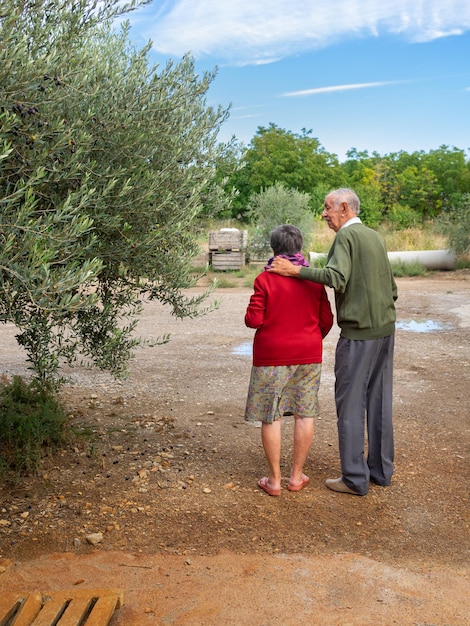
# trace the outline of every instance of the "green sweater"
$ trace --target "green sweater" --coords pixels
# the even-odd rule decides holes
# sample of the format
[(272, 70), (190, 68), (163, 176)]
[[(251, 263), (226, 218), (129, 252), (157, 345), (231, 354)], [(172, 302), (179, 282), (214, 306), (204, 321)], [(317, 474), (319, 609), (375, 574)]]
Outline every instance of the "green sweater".
[(381, 338), (393, 334), (395, 330), (396, 313), (394, 302), (397, 297), (397, 288), (389, 261), (384, 243), (376, 232), (360, 223), (354, 223), (340, 229), (337, 233), (327, 258), (326, 268), (301, 267), (299, 277), (333, 287), (335, 291), (337, 321), (343, 337), (355, 340), (365, 340)]

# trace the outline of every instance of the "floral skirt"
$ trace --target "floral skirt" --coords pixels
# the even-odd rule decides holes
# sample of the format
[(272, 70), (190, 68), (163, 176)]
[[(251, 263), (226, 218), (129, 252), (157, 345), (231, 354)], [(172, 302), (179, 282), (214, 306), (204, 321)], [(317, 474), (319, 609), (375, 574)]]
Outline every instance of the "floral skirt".
[(318, 394), (321, 375), (321, 363), (284, 366), (252, 367), (245, 413), (245, 421), (271, 423), (283, 417), (284, 414), (292, 414), (300, 417), (315, 418), (319, 412)]

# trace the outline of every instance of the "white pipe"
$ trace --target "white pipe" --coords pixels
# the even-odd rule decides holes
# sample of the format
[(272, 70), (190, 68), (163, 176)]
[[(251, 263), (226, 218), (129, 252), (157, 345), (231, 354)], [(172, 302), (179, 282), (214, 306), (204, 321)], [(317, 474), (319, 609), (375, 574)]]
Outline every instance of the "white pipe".
[(324, 258), (326, 259), (327, 255), (326, 253), (323, 253), (309, 252), (309, 261), (310, 265), (315, 266), (317, 260), (318, 261)]
[(389, 260), (392, 262), (401, 262), (407, 264), (417, 263), (423, 266), (427, 269), (434, 270), (453, 270), (456, 266), (456, 254), (451, 250), (428, 250), (424, 251), (412, 251), (390, 252), (388, 254)]
[[(453, 270), (456, 266), (456, 254), (451, 250), (427, 250), (425, 251), (405, 251), (389, 252), (388, 255), (390, 262), (401, 262), (407, 264), (417, 263), (430, 270)], [(313, 266), (317, 260), (326, 257), (326, 253), (320, 253), (310, 252), (309, 255), (310, 262)]]

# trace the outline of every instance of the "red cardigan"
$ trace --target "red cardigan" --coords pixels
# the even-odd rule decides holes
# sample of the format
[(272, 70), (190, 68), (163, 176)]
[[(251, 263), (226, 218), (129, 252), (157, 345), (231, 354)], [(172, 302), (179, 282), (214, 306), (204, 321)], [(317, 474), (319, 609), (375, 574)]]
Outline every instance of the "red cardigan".
[(245, 315), (245, 325), (256, 330), (253, 345), (253, 363), (254, 367), (322, 363), (322, 338), (326, 336), (333, 324), (333, 316), (324, 285), (296, 278), (284, 277), (265, 270), (255, 278), (254, 285), (254, 292), (251, 297)]

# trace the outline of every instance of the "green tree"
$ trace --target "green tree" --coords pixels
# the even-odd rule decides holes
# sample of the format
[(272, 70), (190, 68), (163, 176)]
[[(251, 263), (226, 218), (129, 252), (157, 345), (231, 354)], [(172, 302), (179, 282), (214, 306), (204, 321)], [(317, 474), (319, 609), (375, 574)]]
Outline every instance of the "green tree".
[(217, 160), (216, 167), (215, 176), (208, 189), (208, 193), (204, 196), (204, 210), (202, 216), (204, 218), (228, 218), (233, 217), (237, 219), (241, 219), (241, 215), (235, 214), (232, 204), (239, 194), (238, 190), (234, 187), (231, 179), (243, 165), (243, 161), (244, 145), (233, 137), (230, 143)]
[(241, 166), (228, 180), (229, 186), (234, 188), (239, 192), (233, 203), (235, 215), (245, 216), (250, 196), (279, 182), (287, 187), (306, 193), (312, 193), (316, 186), (324, 184), (330, 188), (336, 185), (340, 172), (337, 156), (325, 151), (318, 140), (311, 136), (312, 131), (303, 130), (300, 135), (282, 129), (272, 123), (267, 127), (259, 127), (256, 133), (242, 157)]
[(345, 186), (353, 188), (359, 196), (361, 203), (361, 219), (369, 226), (373, 228), (379, 225), (383, 218), (382, 196), (378, 165), (381, 158), (377, 153), (373, 153), (371, 157), (367, 151), (358, 153), (356, 149), (350, 149), (347, 154), (347, 159), (341, 166), (345, 176)]
[(470, 161), (466, 160), (464, 151), (454, 147), (442, 146), (435, 150), (432, 150), (428, 153), (421, 153), (421, 162), (428, 170), (432, 172), (438, 186), (439, 190), (441, 208), (447, 210), (456, 203), (459, 204), (464, 195), (470, 193)]
[(424, 219), (438, 215), (442, 209), (442, 202), (439, 185), (435, 176), (431, 170), (421, 163), (419, 167), (415, 165), (410, 165), (397, 175), (398, 195), (399, 203), (410, 208)]
[(133, 333), (144, 298), (156, 299), (172, 307), (173, 314), (181, 318), (205, 312), (200, 306), (207, 294), (188, 299), (182, 290), (194, 284), (191, 261), (199, 251), (193, 226), (202, 209), (203, 198), (210, 194), (217, 161), (228, 148), (217, 142), (217, 134), (229, 111), (207, 106), (205, 97), (216, 72), (199, 76), (189, 55), (177, 64), (170, 62), (163, 68), (148, 65), (150, 44), (138, 52), (128, 43), (128, 23), (117, 33), (112, 30), (113, 19), (146, 2), (135, 0), (124, 6), (117, 0), (64, 0), (60, 2), (32, 0), (2, 0), (0, 23), (0, 186), (0, 317), (19, 327), (18, 341), (24, 347), (35, 375), (44, 385), (58, 384), (61, 363), (81, 359), (119, 375), (124, 374), (138, 340)]

